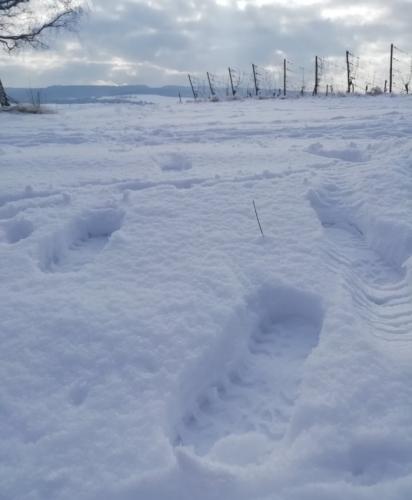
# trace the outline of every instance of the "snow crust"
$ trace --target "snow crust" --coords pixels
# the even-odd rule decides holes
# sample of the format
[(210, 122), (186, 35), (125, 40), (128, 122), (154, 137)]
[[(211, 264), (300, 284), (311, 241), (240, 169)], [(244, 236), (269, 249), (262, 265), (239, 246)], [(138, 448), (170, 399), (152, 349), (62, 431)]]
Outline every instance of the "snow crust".
[[(56, 114), (25, 116), (2, 113), (0, 144), (0, 500), (410, 500), (412, 489), (412, 100), (382, 96), (373, 98), (303, 99), (198, 103), (162, 99), (146, 107), (125, 103), (56, 106)], [(252, 202), (255, 201), (264, 233), (261, 237)]]

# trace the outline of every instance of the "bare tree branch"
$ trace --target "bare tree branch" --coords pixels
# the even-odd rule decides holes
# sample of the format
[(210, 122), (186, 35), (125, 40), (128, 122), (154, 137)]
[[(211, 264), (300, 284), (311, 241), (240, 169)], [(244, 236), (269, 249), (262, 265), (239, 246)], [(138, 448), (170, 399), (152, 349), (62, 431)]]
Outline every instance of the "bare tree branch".
[(29, 0), (0, 0), (0, 10), (6, 10), (11, 9), (15, 7), (20, 4), (24, 3), (28, 3)]
[(46, 31), (64, 29), (73, 29), (79, 17), (82, 13), (82, 9), (77, 0), (49, 0), (41, 2), (34, 0), (0, 0), (0, 45), (7, 51), (11, 51), (22, 46), (27, 45), (38, 48), (47, 46), (42, 35)]

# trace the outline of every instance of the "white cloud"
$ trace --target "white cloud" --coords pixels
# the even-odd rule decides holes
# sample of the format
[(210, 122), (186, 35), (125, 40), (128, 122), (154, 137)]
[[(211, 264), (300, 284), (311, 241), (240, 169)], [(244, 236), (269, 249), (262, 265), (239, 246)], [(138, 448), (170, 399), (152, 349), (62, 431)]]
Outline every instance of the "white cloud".
[(230, 65), (248, 69), (252, 61), (266, 67), (279, 65), (284, 54), (298, 66), (311, 68), (314, 54), (342, 59), (347, 48), (369, 63), (372, 59), (384, 72), (390, 42), (394, 41), (405, 50), (412, 50), (412, 35), (408, 23), (412, 13), (412, 4), (407, 0), (362, 0), (254, 0), (118, 0), (94, 0), (90, 11), (81, 24), (78, 35), (60, 34), (50, 39), (51, 50), (44, 52), (27, 51), (9, 56), (0, 55), (0, 76), (7, 85), (39, 85), (73, 83), (83, 84), (99, 81), (109, 81), (119, 84), (134, 83), (161, 84), (186, 83), (186, 72), (223, 72)]
[(357, 5), (342, 6), (338, 5), (334, 6), (330, 6), (321, 10), (321, 16), (322, 18), (336, 22), (342, 22), (354, 25), (358, 25), (373, 24), (384, 19), (389, 13), (387, 7), (376, 7), (368, 5), (357, 4)]

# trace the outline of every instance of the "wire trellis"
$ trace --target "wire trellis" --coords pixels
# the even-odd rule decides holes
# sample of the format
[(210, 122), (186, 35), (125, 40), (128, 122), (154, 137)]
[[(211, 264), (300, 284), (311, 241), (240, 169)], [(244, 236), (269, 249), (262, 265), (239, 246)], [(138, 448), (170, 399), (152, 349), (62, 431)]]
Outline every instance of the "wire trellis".
[(408, 94), (412, 78), (412, 54), (397, 46), (391, 45), (391, 71), (386, 74), (382, 71), (378, 59), (362, 58), (347, 50), (346, 57), (326, 56), (318, 56), (308, 64), (284, 56), (273, 65), (263, 65), (251, 64), (247, 70), (231, 66), (222, 74), (207, 72), (203, 75), (197, 74), (188, 75), (195, 100), (222, 100), (230, 98), (270, 98), (286, 96), (313, 94), (331, 96), (349, 93), (366, 94), (376, 94), (391, 91), (402, 94)]

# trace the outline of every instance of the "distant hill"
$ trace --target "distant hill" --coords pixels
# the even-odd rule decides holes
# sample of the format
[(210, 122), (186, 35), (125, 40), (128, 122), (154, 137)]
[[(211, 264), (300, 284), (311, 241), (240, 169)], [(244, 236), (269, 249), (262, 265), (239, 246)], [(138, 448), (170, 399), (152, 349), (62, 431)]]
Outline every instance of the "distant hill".
[(95, 86), (91, 85), (65, 86), (53, 86), (42, 88), (6, 88), (7, 94), (13, 99), (19, 102), (31, 102), (34, 96), (40, 95), (40, 99), (42, 103), (89, 103), (99, 101), (105, 98), (110, 98), (113, 103), (113, 98), (131, 95), (155, 95), (177, 97), (180, 91), (182, 97), (191, 97), (191, 91), (186, 87), (171, 86), (155, 87), (151, 87), (144, 85), (110, 86)]

